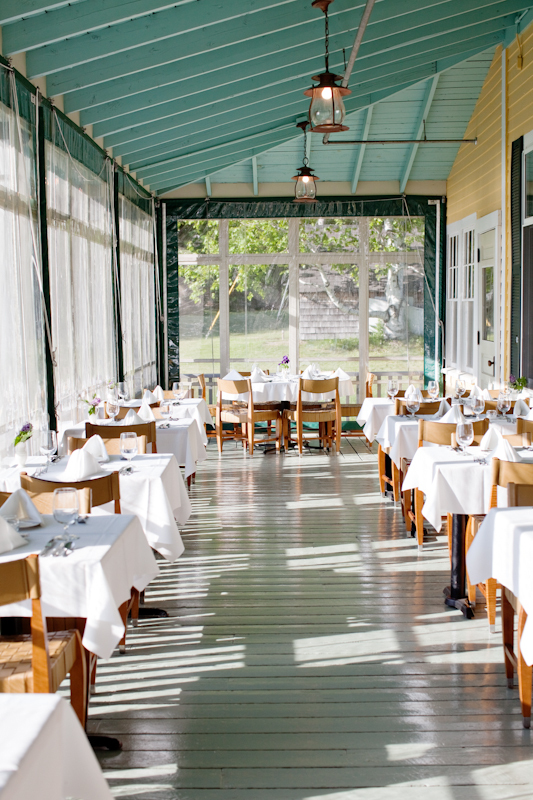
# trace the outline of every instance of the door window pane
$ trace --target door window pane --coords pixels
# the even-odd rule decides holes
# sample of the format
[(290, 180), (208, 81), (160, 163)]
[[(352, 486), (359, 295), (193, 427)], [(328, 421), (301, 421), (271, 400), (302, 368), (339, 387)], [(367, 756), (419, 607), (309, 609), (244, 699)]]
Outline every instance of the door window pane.
[(482, 291), (483, 313), (483, 340), (487, 341), (494, 342), (494, 267), (484, 267), (482, 270)]

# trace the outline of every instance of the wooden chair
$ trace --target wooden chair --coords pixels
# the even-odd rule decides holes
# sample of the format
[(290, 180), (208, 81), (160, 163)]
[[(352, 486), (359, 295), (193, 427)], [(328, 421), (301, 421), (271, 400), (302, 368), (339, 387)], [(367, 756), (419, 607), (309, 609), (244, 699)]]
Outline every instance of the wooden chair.
[[(121, 455), (121, 440), (118, 438), (108, 438), (102, 437), (107, 451), (108, 455)], [(75, 450), (82, 449), (87, 442), (87, 438), (68, 437), (68, 455), (72, 454)], [(137, 436), (137, 448), (139, 454), (146, 454), (146, 435)]]
[(133, 432), (140, 436), (146, 436), (146, 444), (151, 444), (152, 449), (151, 453), (157, 453), (156, 429), (156, 425), (154, 421), (133, 425), (97, 425), (90, 422), (86, 422), (86, 437), (87, 439), (96, 434), (100, 435), (104, 440), (111, 439), (120, 438), (121, 433), (128, 432)]
[[(485, 400), (485, 411), (493, 410), (497, 410), (497, 406), (498, 402), (497, 400)], [(510, 416), (512, 411), (516, 404), (516, 400), (511, 400), (511, 404), (510, 409), (506, 416)]]
[(66, 483), (50, 481), (42, 478), (29, 476), (26, 472), (22, 472), (20, 476), (21, 486), (30, 496), (39, 511), (45, 514), (51, 514), (53, 506), (53, 492), (59, 488), (71, 487), (78, 491), (80, 514), (90, 513), (91, 507), (105, 504), (109, 502), (114, 502), (114, 513), (121, 514), (119, 480), (118, 472), (113, 472), (90, 480)]
[[(218, 389), (218, 400), (216, 410), (216, 435), (219, 452), (222, 452), (224, 441), (230, 439), (241, 439), (244, 447), (248, 446), (250, 456), (253, 456), (255, 440), (255, 423), (276, 420), (276, 437), (268, 436), (260, 440), (264, 442), (275, 441), (278, 452), (280, 448), (282, 429), (282, 422), (281, 413), (275, 409), (256, 410), (253, 399), (252, 385), (250, 379), (235, 381), (217, 379)], [(234, 395), (240, 395), (248, 393), (248, 399), (245, 405), (233, 405), (230, 400), (223, 403), (223, 394)], [(224, 422), (233, 425), (233, 430), (224, 430)]]
[(347, 427), (345, 428), (342, 423), (342, 420), (353, 420), (359, 415), (361, 408), (361, 404), (341, 404), (341, 436), (345, 438), (363, 438), (367, 446), (371, 446), (363, 431), (363, 428), (355, 421), (351, 424), (358, 426), (351, 428)]
[(533, 419), (529, 419), (517, 418), (517, 434), (528, 433), (533, 435)]
[(3, 505), (10, 496), (11, 493), (8, 492), (0, 491), (0, 507)]
[[(432, 401), (420, 403), (420, 408), (414, 415), (429, 415), (436, 414), (439, 410), (441, 401), (437, 400), (438, 401)], [(407, 406), (409, 402), (405, 397), (395, 397), (395, 415), (408, 415)]]
[(205, 374), (202, 373), (197, 375), (198, 383), (199, 381), (201, 394), (202, 399), (206, 400), (206, 385)]
[(377, 381), (377, 376), (371, 372), (367, 372), (367, 375), (365, 387), (365, 397), (373, 397), (373, 386), (375, 381)]
[(0, 691), (7, 693), (52, 693), (56, 691), (66, 676), (70, 674), (70, 697), (72, 706), (84, 728), (86, 721), (88, 696), (86, 662), (80, 635), (77, 630), (59, 631), (48, 635), (46, 621), (42, 611), (38, 555), (31, 555), (26, 558), (0, 563), (0, 606), (32, 599), (31, 635), (0, 637)]
[[(341, 409), (338, 388), (339, 381), (338, 377), (321, 380), (304, 379), (300, 377), (297, 403), (295, 408), (284, 409), (283, 416), (286, 423), (287, 439), (291, 420), (296, 422), (297, 441), (299, 453), (303, 453), (303, 423), (308, 422), (314, 422), (320, 424), (317, 438), (322, 441), (324, 447), (332, 448), (334, 438), (336, 443), (336, 453), (340, 452), (341, 440)], [(312, 401), (313, 407), (306, 406), (302, 398), (302, 392), (318, 395), (334, 393), (334, 400), (322, 403), (318, 400)]]
[[(125, 418), (127, 414), (131, 410), (131, 407), (119, 406), (119, 411), (115, 418), (116, 421), (119, 421)], [(149, 404), (152, 410), (156, 409), (159, 405), (159, 402)], [(105, 418), (110, 418), (107, 412), (107, 401), (105, 404)], [(169, 393), (173, 398), (172, 392)], [(134, 409), (132, 410), (138, 411), (138, 409)]]

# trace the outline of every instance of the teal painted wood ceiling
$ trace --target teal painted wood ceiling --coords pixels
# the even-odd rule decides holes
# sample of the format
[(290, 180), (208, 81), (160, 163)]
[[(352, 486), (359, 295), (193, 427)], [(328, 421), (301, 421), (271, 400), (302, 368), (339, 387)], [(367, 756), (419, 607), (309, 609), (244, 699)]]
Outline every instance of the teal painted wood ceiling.
[[(304, 141), (295, 123), (307, 113), (308, 101), (302, 94), (324, 65), (324, 22), (322, 13), (312, 7), (309, 0), (93, 0), (0, 0), (3, 56), (10, 57), (24, 52), (28, 79), (46, 79), (47, 96), (62, 96), (66, 113), (79, 113), (79, 120), (157, 194), (203, 180), (253, 183), (255, 169), (258, 182), (286, 182), (301, 163)], [(346, 98), (349, 132), (331, 138), (419, 138), (424, 125), (428, 138), (462, 138), (498, 43), (507, 45), (533, 18), (526, 0), (376, 0), (349, 83), (352, 94)], [(457, 145), (325, 146), (320, 134), (311, 134), (310, 164), (324, 181), (349, 181), (354, 189), (359, 181), (398, 180), (403, 191), (407, 180), (446, 180), (457, 151)], [(351, 49), (365, 5), (364, 0), (336, 0), (330, 8), (330, 67), (342, 75)]]

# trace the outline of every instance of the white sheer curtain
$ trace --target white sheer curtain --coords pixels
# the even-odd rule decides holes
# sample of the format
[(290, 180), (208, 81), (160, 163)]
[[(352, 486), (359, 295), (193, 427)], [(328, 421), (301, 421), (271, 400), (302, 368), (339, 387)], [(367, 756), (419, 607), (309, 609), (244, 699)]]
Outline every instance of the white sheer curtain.
[(123, 347), (125, 380), (132, 396), (139, 393), (144, 387), (153, 388), (156, 382), (155, 287), (153, 228), (152, 217), (143, 211), (123, 196), (119, 194), (119, 212), (121, 283), (121, 316), (123, 332)]
[(86, 408), (79, 398), (105, 395), (105, 384), (116, 379), (116, 347), (114, 323), (111, 199), (108, 168), (105, 164), (101, 176), (97, 176), (61, 149), (46, 142), (48, 244), (49, 248), (52, 332), (56, 353), (55, 389), (57, 413), (62, 427), (66, 422), (86, 417)]
[[(16, 432), (28, 421), (37, 429), (47, 425), (46, 402), (45, 334), (40, 285), (40, 257), (33, 247), (38, 240), (35, 200), (35, 157), (32, 133), (29, 125), (4, 104), (0, 103), (0, 237), (1, 247), (0, 270), (0, 362), (2, 379), (0, 383), (0, 455), (10, 453)], [(15, 85), (10, 78), (12, 94)]]

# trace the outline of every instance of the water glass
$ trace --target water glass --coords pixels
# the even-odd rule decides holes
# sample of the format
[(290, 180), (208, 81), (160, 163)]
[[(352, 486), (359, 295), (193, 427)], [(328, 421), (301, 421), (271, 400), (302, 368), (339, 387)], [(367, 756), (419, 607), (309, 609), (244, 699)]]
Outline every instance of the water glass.
[(117, 399), (109, 399), (106, 405), (107, 411), (107, 415), (114, 421), (116, 416), (119, 412), (119, 407)]
[(177, 403), (172, 403), (170, 407), (170, 418), (173, 420), (178, 420), (180, 417), (180, 411), (179, 404)]
[(170, 404), (167, 402), (160, 404), (159, 411), (161, 418), (166, 419), (169, 417), (170, 413)]
[(125, 432), (120, 434), (121, 452), (122, 457), (129, 461), (138, 453), (137, 433), (132, 432)]
[(509, 392), (501, 392), (498, 397), (497, 404), (497, 408), (506, 420), (506, 416), (505, 416), (510, 409), (512, 404)]
[(428, 382), (428, 394), (431, 399), (436, 400), (439, 394), (439, 386), (437, 382), (433, 380)]
[(414, 418), (416, 414), (420, 408), (420, 403), (416, 398), (411, 398), (407, 400), (405, 406), (407, 411), (411, 414), (411, 418)]
[(466, 390), (466, 384), (464, 380), (459, 378), (456, 382), (455, 388), (455, 392), (458, 397), (462, 397), (465, 394)]
[(480, 417), (484, 413), (485, 407), (485, 402), (483, 396), (477, 396), (473, 398), (472, 409), (475, 415)]
[(54, 491), (52, 508), (54, 519), (59, 523), (64, 525), (65, 534), (68, 534), (68, 529), (70, 525), (77, 521), (79, 514), (79, 503), (77, 489), (66, 487), (68, 488), (59, 488)]
[(391, 378), (388, 382), (387, 390), (387, 394), (392, 401), (394, 398), (398, 393), (398, 384), (396, 380)]
[(124, 382), (119, 382), (118, 385), (118, 397), (124, 402), (129, 399), (129, 395), (127, 387), (127, 384)]
[(47, 469), (53, 455), (57, 452), (57, 435), (55, 430), (45, 430), (41, 432), (40, 450), (41, 455), (46, 456), (46, 469)]
[(173, 395), (177, 400), (179, 395), (180, 386), (179, 382), (173, 382), (172, 385), (172, 391)]
[(465, 448), (472, 444), (474, 437), (473, 424), (470, 422), (465, 422), (463, 423), (458, 423), (456, 427), (456, 441), (464, 455)]

